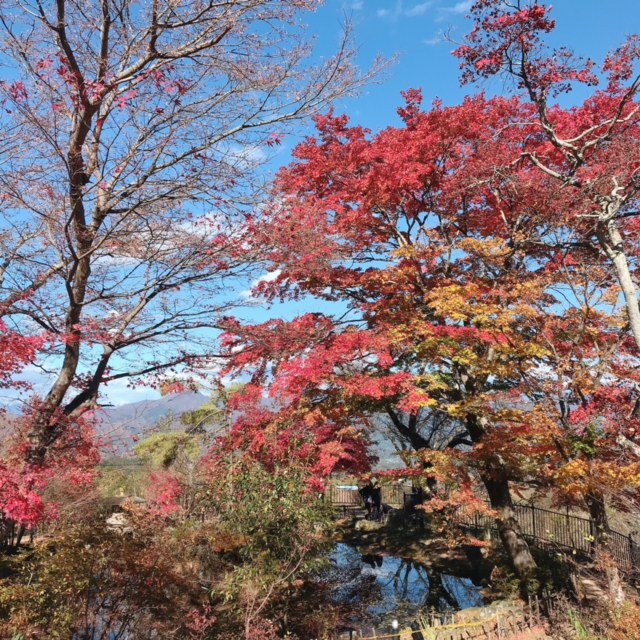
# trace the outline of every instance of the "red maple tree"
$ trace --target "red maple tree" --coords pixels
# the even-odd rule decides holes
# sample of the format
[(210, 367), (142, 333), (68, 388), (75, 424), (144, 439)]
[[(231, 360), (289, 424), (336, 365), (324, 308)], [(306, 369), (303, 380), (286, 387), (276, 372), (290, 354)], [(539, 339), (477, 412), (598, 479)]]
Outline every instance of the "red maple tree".
[[(525, 61), (542, 45), (531, 35), (551, 28), (545, 9), (536, 5), (508, 16), (497, 1), (474, 4), (479, 26), (459, 53), (478, 75), (502, 68), (518, 72), (530, 98), (470, 96), (459, 106), (446, 108), (436, 102), (428, 112), (421, 109), (419, 90), (408, 91), (399, 113), (404, 124), (374, 134), (331, 113), (316, 120), (318, 133), (295, 148), (295, 161), (279, 173), (273, 206), (251, 230), (277, 276), (260, 285), (266, 297), (314, 297), (339, 305), (336, 314), (308, 314), (289, 323), (273, 322), (257, 327), (230, 327), (240, 338), (229, 343), (236, 365), (252, 367), (255, 381), (265, 384), (286, 404), (348, 407), (345, 417), (386, 414), (399, 432), (415, 436), (420, 413), (445, 414), (460, 427), (446, 443), (456, 449), (442, 456), (449, 474), (458, 469), (458, 498), (464, 498), (470, 472), (481, 481), (496, 512), (501, 536), (516, 569), (524, 575), (534, 566), (514, 515), (509, 482), (537, 480), (586, 501), (597, 520), (602, 514), (605, 497), (624, 486), (626, 495), (638, 494), (634, 426), (622, 434), (615, 412), (584, 427), (583, 413), (613, 405), (601, 399), (627, 397), (628, 418), (635, 421), (635, 343), (625, 336), (629, 325), (634, 335), (634, 303), (625, 279), (635, 267), (633, 243), (621, 247), (615, 232), (634, 239), (637, 188), (635, 80), (625, 89), (619, 84), (630, 76), (610, 71), (635, 55), (624, 48), (604, 64), (616, 79), (578, 108), (547, 106), (552, 91), (566, 91), (572, 81), (594, 83), (593, 64), (574, 65), (569, 57), (511, 65), (511, 34)], [(617, 299), (619, 289), (624, 293), (629, 323), (621, 322)], [(599, 472), (616, 464), (621, 472), (608, 483)], [(579, 469), (583, 480), (570, 486), (565, 479)], [(615, 257), (607, 249), (609, 240), (618, 246)], [(597, 369), (589, 383), (586, 371)], [(429, 453), (429, 466), (438, 460)]]

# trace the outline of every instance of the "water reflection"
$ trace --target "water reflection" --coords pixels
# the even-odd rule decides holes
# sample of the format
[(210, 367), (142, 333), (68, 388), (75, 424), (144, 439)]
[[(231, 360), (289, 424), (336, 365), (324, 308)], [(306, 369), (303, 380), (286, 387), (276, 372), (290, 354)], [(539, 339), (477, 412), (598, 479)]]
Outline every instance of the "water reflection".
[(382, 567), (383, 561), (383, 556), (379, 555), (363, 554), (361, 557), (362, 562), (370, 566), (375, 569)]
[(484, 604), (481, 587), (474, 584), (470, 578), (437, 573), (412, 560), (396, 557), (360, 553), (345, 543), (338, 543), (330, 557), (332, 565), (328, 582), (333, 585), (331, 595), (335, 601), (352, 609), (351, 621), (364, 620), (373, 624), (394, 617), (406, 619), (431, 611), (457, 610)]

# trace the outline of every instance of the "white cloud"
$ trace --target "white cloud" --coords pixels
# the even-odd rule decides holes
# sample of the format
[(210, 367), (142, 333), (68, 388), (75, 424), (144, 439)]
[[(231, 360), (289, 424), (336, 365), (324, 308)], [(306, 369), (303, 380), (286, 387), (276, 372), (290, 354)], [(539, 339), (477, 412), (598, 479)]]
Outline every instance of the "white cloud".
[(143, 386), (136, 386), (132, 387), (128, 386), (128, 380), (124, 379), (118, 379), (102, 386), (99, 400), (100, 404), (107, 405), (111, 404), (117, 406), (147, 400), (152, 400), (160, 397), (159, 392), (154, 388)]
[(422, 40), (422, 43), (429, 46), (434, 46), (444, 41), (441, 35), (436, 35), (434, 37)]
[(262, 275), (254, 281), (254, 286), (259, 283), (264, 282), (271, 282), (277, 279), (281, 274), (281, 270), (279, 269), (273, 270), (275, 271), (268, 272)]
[(423, 2), (425, 3), (418, 4), (404, 11), (404, 15), (411, 17), (424, 15), (428, 10), (433, 2)]
[(23, 389), (17, 386), (9, 387), (0, 391), (0, 409), (8, 407), (17, 412), (21, 409), (22, 403), (26, 401), (34, 394), (41, 396), (45, 395), (49, 389), (54, 379), (54, 375), (44, 373), (42, 369), (32, 364), (29, 364), (23, 368), (21, 372), (12, 379), (29, 385), (29, 389)]
[(351, 10), (356, 11), (362, 10), (364, 5), (364, 1), (362, 0), (357, 0), (346, 5), (346, 8)]
[(456, 14), (463, 14), (468, 12), (473, 4), (473, 0), (461, 0), (454, 5), (449, 7), (444, 7), (440, 9), (441, 11)]
[(118, 254), (110, 252), (111, 253), (98, 254), (94, 254), (92, 265), (94, 267), (98, 267), (100, 266), (108, 268), (118, 267), (129, 268), (133, 267), (138, 264), (141, 264), (141, 261), (134, 257), (128, 255)]
[(265, 149), (258, 145), (233, 145), (224, 150), (225, 160), (229, 165), (241, 170), (246, 170), (254, 168), (264, 163), (268, 157)]
[(406, 5), (403, 0), (397, 0), (393, 9), (380, 9), (376, 11), (377, 17), (384, 18), (388, 18), (394, 21), (404, 17), (415, 17), (425, 15), (433, 4), (433, 0), (428, 0), (428, 1), (415, 4)]
[(243, 298), (250, 299), (255, 299), (256, 297), (254, 291), (255, 287), (264, 282), (272, 282), (278, 278), (281, 273), (281, 269), (276, 269), (276, 270), (262, 274), (262, 275), (252, 281), (250, 288), (241, 292), (240, 294)]

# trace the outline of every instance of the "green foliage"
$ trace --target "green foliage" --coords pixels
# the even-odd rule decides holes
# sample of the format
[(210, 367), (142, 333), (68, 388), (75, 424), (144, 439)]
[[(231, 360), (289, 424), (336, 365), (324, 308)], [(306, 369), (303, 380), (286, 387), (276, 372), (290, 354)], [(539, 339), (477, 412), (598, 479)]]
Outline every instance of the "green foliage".
[(558, 637), (562, 636), (574, 640), (640, 640), (640, 605), (630, 596), (620, 606), (610, 602), (591, 603), (591, 605), (578, 607), (573, 603), (561, 600), (555, 609), (552, 619), (553, 629), (558, 632)]
[(179, 461), (192, 461), (197, 458), (201, 450), (201, 443), (199, 438), (195, 435), (179, 431), (171, 431), (173, 432), (156, 433), (144, 439), (135, 446), (134, 450), (137, 457), (155, 467), (169, 468)]
[[(158, 474), (157, 467), (171, 466), (171, 475), (189, 455), (191, 474), (180, 474), (183, 491), (180, 500), (191, 505), (167, 516), (153, 509), (152, 504), (124, 506), (122, 531), (106, 525), (107, 512), (90, 505), (83, 517), (60, 520), (38, 544), (33, 552), (16, 557), (0, 585), (0, 637), (11, 638), (19, 633), (30, 640), (94, 637), (106, 619), (109, 633), (137, 640), (156, 638), (220, 638), (259, 637), (264, 626), (275, 639), (288, 631), (284, 619), (294, 620), (295, 629), (324, 628), (319, 612), (307, 615), (300, 578), (320, 564), (329, 543), (331, 508), (309, 489), (309, 472), (294, 464), (267, 469), (255, 461), (239, 461), (229, 454), (197, 465), (200, 436), (174, 432), (154, 435), (141, 444), (138, 452), (148, 463), (135, 471), (146, 485)], [(112, 464), (103, 480), (102, 491), (108, 490), (108, 481), (116, 482), (131, 468)]]
[(240, 560), (225, 587), (225, 594), (228, 599), (236, 597), (249, 586), (263, 595), (276, 583), (287, 584), (306, 571), (318, 566), (321, 553), (327, 548), (331, 514), (330, 507), (308, 488), (308, 479), (304, 471), (291, 467), (278, 467), (271, 473), (259, 464), (244, 460), (236, 463), (228, 461), (218, 475), (210, 490), (211, 505), (219, 516), (221, 526), (228, 534), (242, 540), (235, 552)]
[(120, 496), (127, 496), (142, 495), (147, 481), (147, 473), (142, 464), (136, 461), (129, 459), (109, 459), (99, 466), (99, 473), (97, 479), (97, 487), (99, 492), (103, 497)]
[(598, 429), (597, 425), (590, 423), (585, 426), (580, 435), (576, 434), (571, 436), (569, 440), (574, 451), (581, 453), (590, 458), (595, 457), (598, 453), (598, 438), (601, 434), (601, 429)]
[(567, 612), (567, 617), (575, 634), (576, 640), (598, 640), (600, 639), (591, 634), (582, 619), (580, 613), (570, 608)]
[[(64, 545), (57, 553), (53, 548), (40, 550), (23, 568), (24, 574), (21, 581), (3, 585), (0, 589), (0, 618), (10, 621), (4, 631), (15, 633), (28, 630), (38, 638), (36, 630), (48, 628), (51, 638), (70, 638), (76, 628), (76, 621), (80, 613), (81, 604), (78, 598), (80, 593), (87, 592), (93, 570), (88, 550), (74, 544), (69, 546)], [(27, 578), (27, 571), (38, 577), (32, 581)], [(29, 606), (25, 607), (27, 601)]]
[(232, 396), (241, 391), (246, 386), (242, 383), (234, 383), (228, 386), (215, 388), (211, 394), (210, 400), (197, 409), (181, 414), (181, 423), (186, 426), (189, 431), (200, 432), (204, 432), (207, 427), (227, 427), (230, 421), (229, 402)]

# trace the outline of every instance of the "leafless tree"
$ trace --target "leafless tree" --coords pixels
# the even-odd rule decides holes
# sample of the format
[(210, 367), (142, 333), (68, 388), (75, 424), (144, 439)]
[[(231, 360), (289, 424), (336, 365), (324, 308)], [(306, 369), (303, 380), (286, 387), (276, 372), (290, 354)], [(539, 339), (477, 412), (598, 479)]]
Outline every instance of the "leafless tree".
[[(278, 138), (297, 122), (367, 81), (375, 71), (359, 74), (354, 65), (348, 28), (334, 56), (317, 64), (310, 63), (311, 43), (298, 19), (301, 12), (316, 8), (318, 0), (54, 0), (7, 0), (0, 9), (2, 48), (0, 175), (1, 226), (0, 309), (4, 318), (25, 332), (45, 331), (52, 339), (47, 361), (53, 381), (44, 400), (47, 408), (73, 414), (95, 406), (101, 386), (120, 378), (130, 378), (192, 363), (210, 352), (212, 331), (236, 301), (237, 280), (248, 273), (251, 263), (244, 240), (253, 225), (248, 206), (256, 202), (259, 185), (255, 168)], [(59, 433), (46, 420), (33, 431), (30, 459), (42, 460)]]

